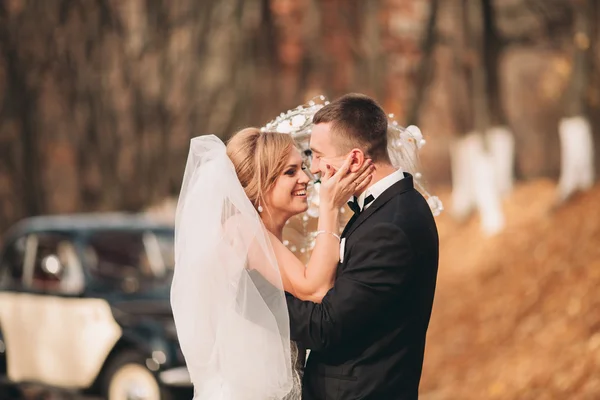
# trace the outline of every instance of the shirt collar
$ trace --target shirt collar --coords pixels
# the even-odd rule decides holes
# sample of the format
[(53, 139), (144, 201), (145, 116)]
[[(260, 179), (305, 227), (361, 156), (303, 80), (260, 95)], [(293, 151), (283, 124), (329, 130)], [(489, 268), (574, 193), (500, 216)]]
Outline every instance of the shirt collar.
[[(361, 211), (363, 210), (364, 201), (367, 196), (372, 195), (375, 200), (386, 190), (393, 185), (404, 178), (404, 174), (402, 170), (403, 169), (399, 169), (377, 182), (360, 194), (356, 200), (359, 206)], [(367, 204), (365, 208), (368, 208), (372, 202)]]

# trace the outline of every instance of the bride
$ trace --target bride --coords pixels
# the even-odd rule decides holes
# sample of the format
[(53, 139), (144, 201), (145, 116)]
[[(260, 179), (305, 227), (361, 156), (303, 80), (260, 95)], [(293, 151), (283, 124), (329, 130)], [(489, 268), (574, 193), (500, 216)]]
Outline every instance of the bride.
[(213, 135), (197, 137), (192, 140), (177, 210), (175, 236), (176, 264), (171, 293), (171, 301), (180, 344), (195, 388), (195, 399), (257, 399), (301, 399), (300, 379), (304, 356), (289, 339), (289, 323), (284, 295), (286, 291), (301, 299), (319, 302), (332, 286), (339, 259), (339, 210), (355, 192), (365, 189), (370, 182), (374, 168), (369, 162), (357, 172), (349, 172), (350, 159), (336, 172), (332, 167), (321, 179), (318, 228), (309, 265), (303, 265), (281, 241), (284, 224), (292, 217), (307, 210), (307, 187), (310, 179), (304, 171), (303, 160), (294, 140), (289, 134), (247, 128), (234, 135), (226, 145)]

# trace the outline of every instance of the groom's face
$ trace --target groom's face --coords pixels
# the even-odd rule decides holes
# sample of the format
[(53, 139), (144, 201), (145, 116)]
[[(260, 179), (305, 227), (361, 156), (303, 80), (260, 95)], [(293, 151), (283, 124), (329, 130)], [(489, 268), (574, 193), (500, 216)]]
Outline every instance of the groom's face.
[(312, 174), (324, 174), (328, 165), (333, 167), (336, 172), (342, 165), (347, 154), (340, 154), (339, 149), (332, 140), (331, 123), (321, 123), (314, 126), (311, 133), (310, 142), (310, 146), (312, 154), (312, 159), (310, 169)]

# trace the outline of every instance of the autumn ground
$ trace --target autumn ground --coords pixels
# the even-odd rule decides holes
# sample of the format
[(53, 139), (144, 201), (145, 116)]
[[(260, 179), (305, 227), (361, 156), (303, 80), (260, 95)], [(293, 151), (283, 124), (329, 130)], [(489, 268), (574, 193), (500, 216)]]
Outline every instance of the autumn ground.
[(587, 193), (576, 196), (560, 207), (553, 206), (555, 183), (548, 181), (536, 181), (518, 185), (504, 204), (507, 218), (507, 229), (496, 237), (484, 237), (480, 232), (476, 217), (462, 224), (453, 221), (447, 213), (438, 218), (441, 247), (438, 287), (429, 334), (421, 390), (421, 400), (516, 399), (600, 399), (600, 185)]

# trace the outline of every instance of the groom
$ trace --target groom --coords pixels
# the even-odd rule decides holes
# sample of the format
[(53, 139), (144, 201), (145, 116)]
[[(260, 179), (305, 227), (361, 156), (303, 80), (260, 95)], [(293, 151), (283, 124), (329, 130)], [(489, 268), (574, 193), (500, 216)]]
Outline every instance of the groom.
[(351, 400), (355, 399), (390, 400), (417, 399), (423, 360), (426, 334), (432, 309), (438, 265), (438, 236), (435, 222), (426, 200), (414, 189), (412, 176), (392, 167), (387, 151), (387, 117), (381, 107), (371, 98), (357, 94), (348, 94), (325, 106), (315, 114), (310, 142), (313, 158), (311, 173), (324, 172), (328, 165), (338, 169), (348, 154), (353, 152), (351, 171), (358, 170), (367, 158), (371, 158), (377, 168), (371, 184), (363, 193), (356, 193), (351, 207), (355, 212), (342, 233), (340, 261), (334, 286), (319, 304), (300, 300), (286, 293), (291, 325), (291, 338), (311, 350), (303, 381), (303, 400)]

